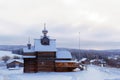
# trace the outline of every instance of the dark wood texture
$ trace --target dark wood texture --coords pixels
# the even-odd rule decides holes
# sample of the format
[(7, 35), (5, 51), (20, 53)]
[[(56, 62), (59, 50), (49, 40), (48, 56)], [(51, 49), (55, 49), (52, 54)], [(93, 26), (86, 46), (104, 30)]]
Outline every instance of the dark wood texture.
[(34, 53), (26, 53), (23, 55), (28, 56), (37, 56), (34, 58), (24, 58), (24, 71), (25, 73), (36, 72), (42, 71), (43, 72), (51, 72), (55, 71), (60, 72), (69, 72), (78, 67), (78, 65), (74, 62), (55, 62), (55, 60), (71, 60), (69, 59), (65, 59), (67, 58), (61, 59), (57, 59), (56, 56), (56, 52), (36, 52)]
[(37, 71), (48, 71), (46, 72), (50, 71), (54, 71), (55, 69), (55, 60), (54, 60), (56, 56), (56, 53), (54, 52), (38, 52), (36, 53), (37, 65)]
[(78, 66), (79, 65), (74, 62), (56, 62), (55, 64), (56, 68), (56, 72), (69, 72), (74, 71), (72, 70), (78, 67)]
[(37, 68), (36, 63), (36, 59), (34, 58), (24, 58), (24, 72), (26, 73), (33, 72), (37, 72), (36, 66)]

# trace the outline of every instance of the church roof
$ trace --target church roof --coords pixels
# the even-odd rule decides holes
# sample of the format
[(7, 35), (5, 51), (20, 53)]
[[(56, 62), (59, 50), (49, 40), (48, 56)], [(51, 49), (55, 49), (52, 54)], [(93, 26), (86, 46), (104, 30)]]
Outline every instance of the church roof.
[(59, 58), (72, 58), (72, 56), (70, 52), (66, 50), (58, 50), (56, 54), (56, 57)]
[(54, 39), (50, 39), (50, 44), (48, 45), (42, 45), (40, 41), (40, 39), (35, 39), (35, 43), (34, 41), (35, 47), (35, 51), (44, 52), (56, 52), (57, 51), (56, 46), (56, 41), (55, 43), (56, 40)]
[(42, 45), (41, 43), (41, 39), (35, 39), (34, 42), (34, 47), (31, 47), (29, 50), (28, 47), (27, 47), (22, 50), (26, 53), (30, 53), (38, 51), (39, 52), (56, 52), (57, 51), (56, 46), (56, 42), (55, 41), (57, 40), (53, 39), (50, 39), (50, 44), (48, 45)]
[(36, 58), (36, 56), (23, 56), (23, 58)]
[(41, 52), (56, 52), (56, 58), (63, 58), (66, 59), (64, 58), (71, 59), (72, 59), (72, 56), (70, 52), (66, 50), (57, 50), (56, 45), (56, 40), (54, 39), (50, 39), (47, 35), (48, 32), (45, 27), (43, 31), (43, 36), (39, 39), (34, 39), (34, 47), (31, 47), (31, 45), (28, 45), (28, 47), (23, 49), (24, 53), (28, 53)]
[(57, 51), (56, 46), (56, 40), (54, 39), (49, 39), (49, 37), (47, 35), (48, 31), (47, 31), (45, 26), (46, 26), (44, 23), (44, 30), (42, 31), (43, 35), (40, 39), (34, 39), (34, 47), (31, 47), (30, 40), (28, 42), (27, 48), (24, 48), (23, 51), (25, 53), (40, 52), (56, 52)]
[(25, 48), (23, 48), (23, 52), (26, 53), (30, 53), (34, 52), (34, 47), (31, 47), (29, 50), (28, 47)]

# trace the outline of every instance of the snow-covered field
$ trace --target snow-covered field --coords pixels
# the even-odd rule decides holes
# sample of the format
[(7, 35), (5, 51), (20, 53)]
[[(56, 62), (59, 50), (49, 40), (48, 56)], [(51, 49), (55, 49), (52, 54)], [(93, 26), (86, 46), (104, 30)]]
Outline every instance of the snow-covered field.
[(104, 68), (91, 65), (87, 67), (89, 68), (88, 69), (84, 71), (72, 72), (47, 72), (31, 73), (23, 73), (23, 70), (22, 69), (18, 70), (8, 70), (5, 68), (0, 68), (0, 80), (120, 80), (120, 69), (112, 68)]
[[(17, 70), (9, 70), (7, 69), (3, 66), (0, 67), (0, 80), (120, 80), (120, 69), (112, 68), (104, 68), (96, 66), (90, 65), (89, 65), (87, 69), (87, 70), (75, 72), (47, 72), (31, 73), (23, 73), (23, 69)], [(8, 51), (9, 52), (4, 51), (0, 51), (0, 57), (7, 55), (12, 57), (12, 56), (16, 55)]]

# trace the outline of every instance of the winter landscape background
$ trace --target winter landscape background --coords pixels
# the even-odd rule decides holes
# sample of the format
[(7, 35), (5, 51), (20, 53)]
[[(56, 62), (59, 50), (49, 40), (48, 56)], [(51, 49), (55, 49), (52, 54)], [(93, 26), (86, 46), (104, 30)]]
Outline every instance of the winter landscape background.
[[(82, 71), (80, 71), (77, 69), (73, 72), (46, 72), (30, 73), (23, 73), (23, 68), (10, 70), (6, 68), (5, 64), (1, 59), (0, 64), (0, 80), (35, 80), (33, 79), (38, 80), (120, 80), (120, 68), (116, 68), (115, 66), (109, 66), (103, 67), (90, 64), (87, 64), (87, 69), (86, 69)], [(77, 49), (67, 49), (71, 51), (74, 58), (82, 59), (84, 57), (88, 58), (95, 59), (96, 57), (97, 56), (101, 56), (100, 58), (104, 58), (102, 56), (104, 56), (108, 57), (112, 59), (117, 58), (119, 59), (120, 57), (119, 50), (104, 50), (100, 51), (94, 50), (81, 50), (80, 52), (82, 53), (78, 54), (79, 51)], [(0, 57), (4, 56), (6, 55), (11, 57), (16, 56), (18, 56), (18, 54), (21, 54), (21, 51), (18, 51), (25, 46), (9, 46), (5, 45), (2, 47), (1, 45), (1, 50), (6, 50), (4, 51), (0, 51)], [(66, 48), (59, 48), (59, 50), (62, 49), (62, 50)], [(89, 55), (89, 57), (86, 56), (87, 53)], [(12, 53), (13, 51), (14, 53), (14, 54)], [(114, 56), (117, 55), (117, 57)], [(97, 55), (96, 56), (95, 56), (93, 55)], [(91, 56), (90, 58), (90, 54)], [(78, 56), (80, 57), (77, 57)]]
[[(120, 49), (115, 49), (111, 50), (113, 49), (109, 50), (92, 50), (80, 49), (82, 50), (77, 49), (63, 48), (57, 48), (60, 50), (64, 50), (65, 49), (70, 51), (74, 59), (75, 59), (79, 60), (83, 58), (87, 58), (90, 63), (90, 60), (99, 59), (101, 61), (105, 61), (107, 64), (107, 66), (120, 68)], [(0, 45), (0, 50), (11, 51), (15, 54), (21, 54), (22, 55), (23, 51), (22, 53), (22, 48), (26, 47), (24, 46), (26, 45)]]
[[(0, 0), (0, 80), (120, 80), (120, 8), (120, 0)], [(6, 64), (7, 60), (14, 58), (18, 58), (22, 59), (23, 50), (22, 50), (28, 42), (29, 42), (28, 37), (30, 37), (30, 42), (33, 48), (34, 40), (35, 39), (40, 37), (42, 33), (41, 32), (43, 29), (45, 23), (48, 31), (48, 37), (56, 39), (58, 49), (61, 50), (65, 49), (70, 51), (72, 55), (73, 59), (80, 63), (84, 62), (85, 66), (88, 68), (80, 72), (77, 68), (74, 72), (49, 72), (27, 73), (23, 73), (23, 67), (18, 69), (8, 69), (6, 68)], [(19, 57), (14, 57), (17, 56)]]

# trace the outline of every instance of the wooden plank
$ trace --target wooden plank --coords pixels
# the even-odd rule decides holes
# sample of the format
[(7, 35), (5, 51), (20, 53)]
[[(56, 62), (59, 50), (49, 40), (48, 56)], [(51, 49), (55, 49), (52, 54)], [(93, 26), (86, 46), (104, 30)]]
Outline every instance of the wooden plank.
[(69, 62), (71, 63), (67, 62), (63, 62), (65, 63), (60, 62), (56, 62), (55, 65), (57, 67), (77, 67), (79, 66), (75, 63), (73, 63)]
[(71, 67), (71, 68), (64, 67), (60, 68), (62, 67), (57, 67), (56, 70), (56, 72), (69, 72), (73, 71), (74, 68)]
[(36, 56), (38, 57), (42, 56), (43, 57), (45, 56), (48, 57), (46, 56), (51, 57), (49, 56), (54, 57), (56, 56), (56, 52), (37, 52)]

